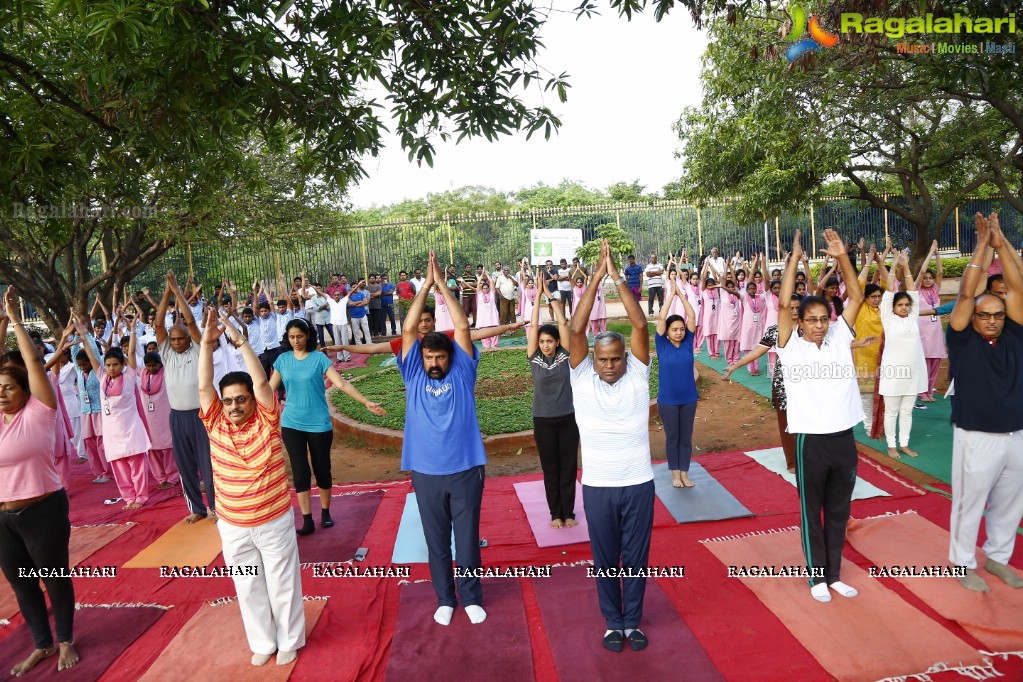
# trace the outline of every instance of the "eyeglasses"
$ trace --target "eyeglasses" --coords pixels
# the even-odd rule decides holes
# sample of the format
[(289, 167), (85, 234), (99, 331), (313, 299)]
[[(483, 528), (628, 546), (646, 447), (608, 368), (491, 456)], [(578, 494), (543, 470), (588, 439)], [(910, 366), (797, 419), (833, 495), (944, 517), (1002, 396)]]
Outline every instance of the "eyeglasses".
[(993, 319), (997, 321), (1004, 321), (1006, 317), (1006, 313), (1002, 312), (992, 313), (981, 312), (979, 313), (975, 313), (975, 317), (983, 321), (987, 321)]
[(234, 404), (241, 406), (245, 405), (251, 398), (250, 396), (240, 396), (233, 398), (222, 398), (221, 400), (224, 405), (227, 406)]
[(816, 325), (827, 326), (830, 322), (830, 317), (825, 316), (823, 317), (805, 317), (802, 321), (812, 326), (818, 326)]

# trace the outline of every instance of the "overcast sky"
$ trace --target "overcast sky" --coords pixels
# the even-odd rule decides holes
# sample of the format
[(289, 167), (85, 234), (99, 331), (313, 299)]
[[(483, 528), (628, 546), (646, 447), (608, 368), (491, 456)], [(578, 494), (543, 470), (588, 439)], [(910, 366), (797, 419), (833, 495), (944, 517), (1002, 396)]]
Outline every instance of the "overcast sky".
[[(469, 185), (484, 185), (509, 192), (539, 182), (553, 185), (568, 177), (592, 188), (603, 188), (616, 181), (637, 179), (652, 192), (679, 176), (679, 162), (673, 157), (679, 143), (671, 128), (684, 106), (700, 104), (699, 65), (707, 37), (695, 29), (685, 9), (677, 9), (658, 24), (650, 11), (628, 22), (609, 9), (603, 0), (601, 16), (577, 20), (570, 14), (554, 12), (542, 31), (546, 48), (537, 63), (555, 73), (568, 72), (571, 85), (566, 104), (550, 93), (546, 103), (562, 118), (562, 129), (545, 142), (542, 131), (526, 143), (524, 134), (490, 143), (479, 140), (458, 144), (437, 142), (433, 169), (410, 163), (394, 135), (384, 139), (386, 146), (380, 157), (365, 159), (369, 178), (350, 190), (349, 198), (356, 207), (385, 204)], [(556, 6), (568, 9), (579, 3), (573, 1), (558, 0)]]

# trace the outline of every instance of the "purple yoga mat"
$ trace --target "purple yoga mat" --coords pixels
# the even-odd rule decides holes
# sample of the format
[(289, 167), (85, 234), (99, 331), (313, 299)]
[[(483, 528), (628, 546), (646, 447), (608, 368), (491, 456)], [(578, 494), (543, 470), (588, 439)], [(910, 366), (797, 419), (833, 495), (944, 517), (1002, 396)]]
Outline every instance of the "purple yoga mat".
[(551, 547), (589, 542), (588, 529), (584, 512), (581, 486), (577, 481), (574, 511), (578, 525), (571, 528), (554, 529), (550, 527), (551, 516), (547, 502), (543, 480), (537, 480), (513, 484), (516, 494), (526, 513), (528, 522), (539, 547)]
[(687, 682), (723, 681), (722, 677), (688, 627), (654, 579), (647, 579), (641, 628), (649, 640), (649, 646), (643, 651), (633, 652), (626, 643), (624, 652), (614, 653), (603, 648), (602, 637), (607, 627), (599, 609), (595, 580), (587, 577), (585, 568), (567, 567), (552, 569), (552, 577), (532, 579), (544, 626), (561, 682), (604, 680), (662, 680), (683, 679)]
[(488, 616), (482, 624), (472, 625), (463, 608), (457, 606), (450, 626), (443, 626), (432, 620), (437, 604), (433, 586), (429, 582), (409, 584), (402, 587), (397, 618), (385, 680), (396, 682), (407, 680), (435, 680), (452, 679), (460, 676), (478, 680), (512, 680), (526, 682), (534, 679), (531, 645), (521, 593), (517, 578), (482, 580), (484, 606)]
[[(71, 669), (58, 674), (56, 668), (58, 659), (57, 654), (43, 661), (19, 680), (48, 680), (65, 679), (69, 682), (93, 682), (101, 677), (129, 646), (162, 616), (165, 610), (157, 607), (112, 607), (81, 605), (75, 614), (74, 635), (75, 646), (81, 661)], [(0, 660), (5, 666), (3, 670), (5, 677), (13, 664), (24, 659), (35, 647), (27, 624), (22, 624), (11, 635), (0, 642)], [(50, 613), (51, 629), (54, 623)]]
[(320, 526), (320, 508), (318, 496), (314, 495), (311, 509), (317, 530), (311, 535), (297, 537), (301, 564), (322, 563), (339, 563), (353, 560), (373, 520), (384, 495), (382, 489), (355, 494), (347, 494), (332, 497), (330, 508), (331, 516), (335, 523), (333, 528), (325, 529)]

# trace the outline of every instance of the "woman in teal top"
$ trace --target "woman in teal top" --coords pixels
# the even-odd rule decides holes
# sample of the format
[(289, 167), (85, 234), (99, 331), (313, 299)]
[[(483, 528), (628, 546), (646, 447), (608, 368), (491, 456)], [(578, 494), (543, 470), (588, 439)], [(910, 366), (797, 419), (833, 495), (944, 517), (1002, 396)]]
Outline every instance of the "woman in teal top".
[(330, 453), (333, 437), (333, 429), (326, 400), (323, 381), (324, 377), (352, 398), (359, 401), (375, 414), (386, 415), (382, 407), (364, 397), (353, 385), (338, 374), (325, 354), (317, 350), (315, 334), (310, 324), (303, 319), (295, 318), (286, 325), (282, 346), (291, 347), (290, 351), (281, 354), (274, 363), (270, 383), (275, 392), (283, 383), (287, 398), (281, 421), (282, 440), (291, 461), (294, 483), (303, 517), (303, 526), (297, 530), (299, 535), (310, 535), (315, 529), (311, 512), (311, 473), (315, 473), (321, 504), (321, 526), (326, 529), (334, 525), (329, 512), (332, 483)]

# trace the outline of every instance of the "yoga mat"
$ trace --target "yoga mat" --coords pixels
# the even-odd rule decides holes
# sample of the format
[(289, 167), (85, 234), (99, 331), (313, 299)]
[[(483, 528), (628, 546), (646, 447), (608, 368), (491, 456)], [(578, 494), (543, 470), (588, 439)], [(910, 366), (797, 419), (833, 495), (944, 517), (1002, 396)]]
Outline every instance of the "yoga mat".
[[(332, 497), (330, 508), (332, 517), (335, 521), (335, 526), (329, 530), (319, 527), (319, 515), (316, 509), (312, 509), (317, 528), (312, 535), (297, 537), (300, 561), (304, 564), (321, 563), (337, 563), (352, 561), (373, 520), (384, 494), (381, 489), (362, 493), (347, 494)], [(318, 496), (314, 496), (314, 508), (319, 506)]]
[[(406, 494), (406, 499), (393, 550), (391, 564), (399, 564), (428, 563), (428, 550), (422, 523), (414, 491)], [(452, 558), (455, 559), (454, 536), (452, 531)]]
[[(1009, 587), (1003, 581), (983, 569), (987, 557), (977, 549), (978, 573), (992, 590), (986, 594), (965, 590), (954, 577), (896, 578), (906, 588), (942, 616), (955, 621), (993, 652), (1023, 651), (1023, 591)], [(850, 521), (847, 537), (852, 546), (877, 566), (948, 566), (949, 533), (915, 512)]]
[(560, 682), (604, 680), (684, 680), (688, 682), (709, 682), (723, 679), (705, 651), (654, 579), (647, 579), (641, 628), (648, 637), (650, 645), (641, 652), (633, 652), (626, 643), (624, 652), (614, 653), (603, 648), (602, 640), (606, 625), (599, 608), (594, 578), (587, 577), (584, 568), (552, 568), (551, 577), (533, 579), (532, 583), (556, 666)]
[[(19, 680), (50, 680), (66, 678), (75, 682), (92, 682), (99, 679), (133, 642), (156, 622), (164, 613), (165, 609), (157, 606), (113, 605), (80, 605), (76, 607), (74, 626), (74, 643), (81, 660), (73, 668), (58, 674), (56, 670), (58, 658), (56, 654), (39, 664)], [(27, 624), (21, 624), (11, 635), (0, 642), (0, 658), (3, 662), (5, 676), (14, 663), (23, 660), (34, 648), (33, 638)], [(169, 679), (180, 679), (180, 662), (178, 677)]]
[[(132, 524), (107, 524), (105, 525), (72, 527), (69, 543), (69, 563), (71, 567), (75, 567), (103, 547), (132, 528)], [(12, 589), (6, 580), (0, 580), (0, 621), (7, 620), (19, 612), (19, 607)]]
[[(745, 454), (770, 471), (780, 476), (796, 488), (796, 476), (788, 472), (782, 447), (769, 448), (745, 452)], [(888, 493), (860, 477), (857, 477), (851, 500), (867, 499), (873, 497), (892, 496)]]
[(577, 482), (574, 509), (577, 525), (571, 528), (554, 529), (550, 525), (551, 519), (543, 480), (515, 483), (513, 488), (525, 512), (532, 532), (540, 548), (589, 542), (589, 538), (583, 505), (581, 485)]
[(690, 480), (696, 484), (693, 488), (673, 488), (672, 477), (667, 462), (653, 465), (655, 489), (657, 496), (678, 523), (687, 523), (749, 517), (754, 515), (719, 483), (699, 464), (699, 463), (692, 461), (688, 472)]
[[(252, 654), (246, 639), (239, 606), (236, 599), (214, 606), (207, 601), (181, 629), (140, 680), (147, 682), (162, 682), (181, 679), (189, 676), (186, 669), (190, 667), (205, 680), (256, 680), (268, 682), (286, 682), (297, 663), (281, 666), (277, 665), (274, 657), (266, 664), (260, 667), (252, 666), (250, 662)], [(307, 641), (326, 604), (325, 599), (308, 599), (304, 602), (306, 623), (305, 628)], [(298, 661), (302, 656), (302, 650), (299, 650)]]
[[(979, 652), (909, 604), (852, 562), (842, 564), (842, 581), (859, 590), (859, 596), (849, 599), (833, 594), (833, 602), (822, 604), (812, 599), (806, 577), (775, 578), (759, 577), (737, 578), (751, 590), (830, 674), (844, 682), (866, 682), (891, 677), (921, 674), (942, 662), (957, 667), (983, 666)], [(704, 541), (704, 545), (727, 567), (773, 566), (778, 567), (805, 566), (798, 529), (784, 530), (734, 539)]]
[[(911, 446), (918, 454), (917, 459), (903, 456), (901, 460), (893, 460), (893, 467), (905, 465), (928, 474), (950, 484), (951, 470), (951, 443), (952, 429), (950, 425), (951, 401), (940, 397), (934, 403), (924, 403), (928, 410), (914, 410)], [(766, 398), (771, 399), (771, 386), (765, 356), (761, 362), (762, 376), (750, 377), (745, 367), (731, 374), (731, 380)], [(885, 440), (872, 440), (865, 432), (860, 423), (853, 430), (857, 441), (883, 453), (887, 447)], [(704, 353), (696, 357), (697, 361), (721, 374), (728, 368), (724, 359), (712, 360)]]
[(481, 581), (487, 618), (483, 623), (472, 625), (462, 607), (456, 608), (451, 624), (445, 627), (434, 622), (433, 615), (437, 607), (436, 596), (430, 582), (406, 584), (402, 588), (385, 680), (433, 680), (454, 679), (465, 675), (467, 679), (528, 681), (534, 679), (530, 638), (519, 583), (514, 579), (494, 579)]
[(221, 552), (221, 539), (215, 523), (212, 519), (205, 519), (189, 525), (182, 519), (149, 545), (124, 564), (124, 568), (158, 568), (164, 566), (208, 566)]

